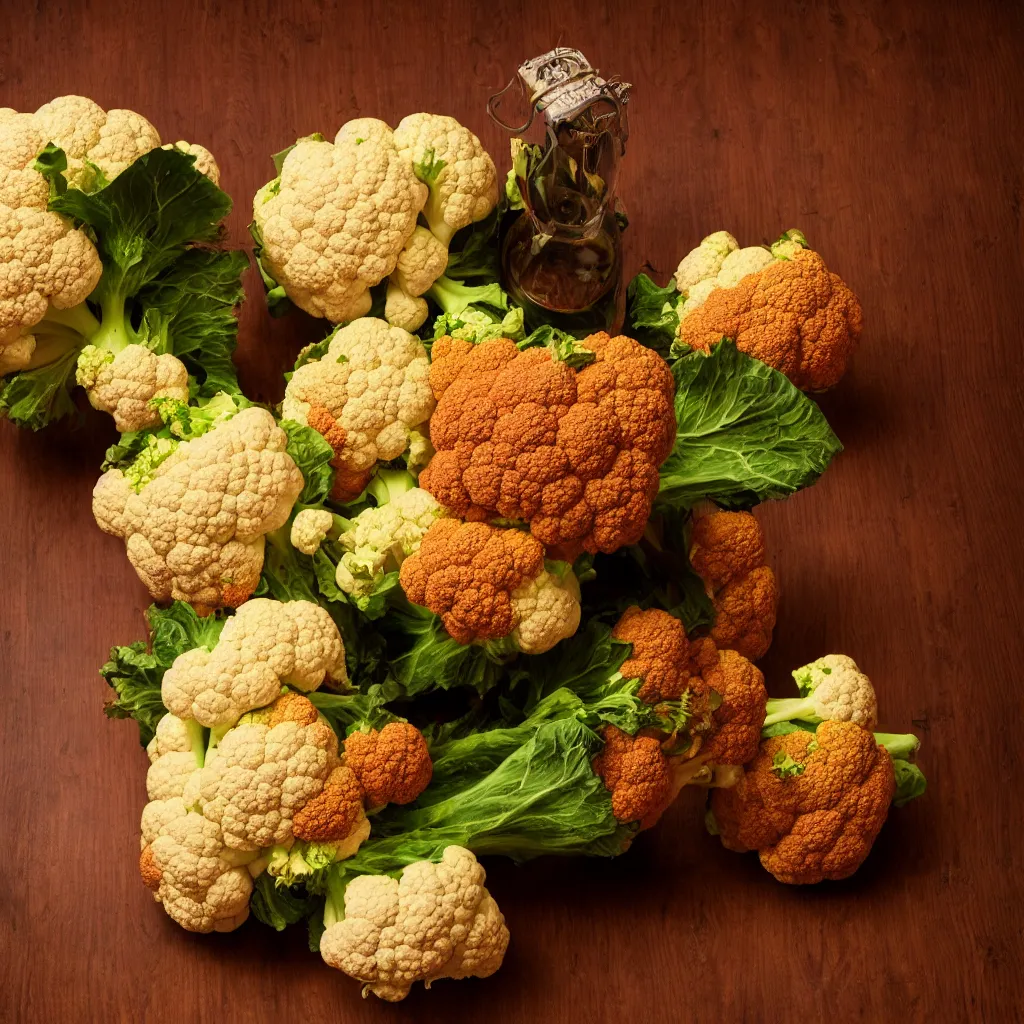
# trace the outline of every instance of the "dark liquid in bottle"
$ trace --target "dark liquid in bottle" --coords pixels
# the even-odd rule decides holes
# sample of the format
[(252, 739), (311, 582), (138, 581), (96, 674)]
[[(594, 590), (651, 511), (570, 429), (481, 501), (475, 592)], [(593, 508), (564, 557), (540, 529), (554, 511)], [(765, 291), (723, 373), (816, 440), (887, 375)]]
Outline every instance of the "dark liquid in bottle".
[(615, 320), (618, 288), (621, 274), (618, 225), (613, 214), (607, 214), (598, 233), (593, 238), (569, 239), (550, 238), (544, 245), (529, 216), (524, 213), (515, 220), (506, 233), (503, 245), (504, 286), (514, 301), (524, 308), (527, 328), (531, 330), (544, 323), (551, 323), (563, 330), (580, 336), (610, 328)]

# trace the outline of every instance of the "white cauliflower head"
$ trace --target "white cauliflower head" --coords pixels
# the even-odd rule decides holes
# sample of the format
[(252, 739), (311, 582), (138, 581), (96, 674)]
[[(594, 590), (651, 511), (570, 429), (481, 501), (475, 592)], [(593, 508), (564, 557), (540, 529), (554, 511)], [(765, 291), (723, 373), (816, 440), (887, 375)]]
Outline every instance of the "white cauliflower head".
[(308, 555), (313, 555), (318, 549), (333, 527), (334, 522), (332, 513), (324, 509), (307, 508), (299, 511), (293, 520), (290, 532), (290, 543), (299, 551)]
[(376, 462), (397, 458), (408, 448), (413, 432), (428, 421), (436, 404), (429, 383), (429, 361), (422, 342), (408, 332), (375, 318), (361, 318), (336, 331), (325, 355), (298, 368), (287, 385), (282, 408), (283, 417), (308, 425), (322, 433), (335, 450), (336, 497), (352, 497), (363, 489)]
[(248, 918), (252, 879), (244, 864), (255, 855), (241, 855), (225, 847), (219, 826), (196, 811), (190, 811), (180, 798), (160, 802), (152, 814), (144, 812), (143, 845), (140, 861), (140, 872), (144, 882), (170, 917), (187, 930), (200, 933), (233, 931)]
[(87, 234), (57, 213), (48, 212), (49, 187), (45, 178), (31, 166), (49, 140), (35, 115), (22, 114), (6, 109), (0, 111), (0, 375), (31, 367), (37, 343), (32, 330), (52, 308), (62, 310), (79, 305), (96, 287), (102, 273), (102, 262)]
[(681, 293), (685, 294), (697, 283), (717, 276), (726, 257), (732, 252), (738, 249), (738, 241), (727, 231), (719, 231), (707, 236), (681, 260), (674, 275), (677, 287)]
[(168, 353), (158, 355), (143, 345), (130, 344), (115, 355), (108, 350), (89, 345), (85, 347), (79, 357), (76, 374), (77, 383), (85, 388), (92, 408), (112, 414), (118, 432), (138, 431), (161, 424), (160, 414), (149, 404), (151, 399), (165, 397), (187, 402), (189, 397), (188, 370), (178, 358)]
[(574, 635), (579, 626), (581, 618), (580, 590), (577, 578), (569, 567), (561, 574), (552, 573), (546, 569), (511, 592), (513, 615), (517, 623), (510, 636), (524, 654), (540, 654), (549, 650), (562, 640)]
[(340, 633), (326, 610), (306, 600), (282, 603), (266, 599), (247, 600), (227, 622), (213, 651), (197, 648), (180, 654), (162, 678), (162, 700), (170, 712), (184, 719), (194, 719), (207, 728), (233, 724), (247, 711), (268, 705), (279, 695), (282, 685), (290, 685), (307, 692), (317, 688), (326, 680), (340, 684), (347, 680), (344, 645)]
[(390, 127), (373, 119), (359, 119), (342, 126), (333, 142), (301, 139), (285, 157), (279, 177), (258, 191), (254, 200), (254, 222), (262, 237), (262, 262), (296, 305), (311, 314), (339, 323), (354, 320), (369, 312), (371, 304), (369, 289), (391, 274), (416, 225), (417, 217), (427, 198), (427, 189), (415, 176), (410, 162), (399, 154)]
[(263, 563), (264, 535), (284, 525), (304, 485), (303, 476), (286, 450), (287, 436), (268, 411), (251, 406), (196, 439), (182, 443), (153, 471), (152, 477), (136, 494), (119, 469), (110, 470), (99, 479), (93, 494), (93, 513), (100, 528), (125, 540), (129, 559), (156, 601), (184, 600), (202, 613), (221, 606), (238, 606), (250, 596), (258, 582)]
[(65, 176), (70, 186), (89, 190), (97, 186), (97, 168), (107, 180), (111, 180), (142, 155), (160, 146), (161, 142), (158, 132), (146, 118), (132, 110), (114, 109), (106, 112), (92, 100), (82, 96), (70, 95), (56, 98), (38, 109), (34, 115), (47, 141), (52, 142), (64, 150), (69, 164)]
[(381, 573), (398, 569), (404, 559), (418, 550), (423, 537), (433, 522), (444, 514), (444, 510), (429, 492), (416, 486), (380, 507), (366, 509), (353, 519), (349, 529), (340, 535), (339, 542), (345, 550), (336, 569), (336, 582), (339, 588), (347, 593), (361, 595), (369, 593)]
[(411, 163), (418, 178), (429, 186), (431, 192), (423, 210), (431, 231), (446, 247), (458, 230), (486, 217), (498, 203), (499, 191), (495, 165), (474, 134), (451, 116), (417, 112), (402, 119), (394, 132), (394, 141), (401, 155)]
[(350, 881), (344, 893), (344, 919), (331, 921), (321, 938), (320, 951), (325, 962), (364, 983), (364, 989), (388, 1001), (403, 1000), (417, 980), (428, 986), (439, 978), (489, 977), (500, 967), (510, 938), (502, 913), (484, 885), (485, 871), (470, 851), (454, 845), (446, 848), (439, 863), (420, 861), (405, 867), (399, 880), (385, 875), (363, 875)]
[[(288, 842), (293, 838), (293, 817), (323, 792), (328, 778), (338, 765), (338, 738), (332, 729), (318, 718), (315, 707), (306, 699), (294, 693), (287, 699), (278, 700), (269, 710), (231, 728), (216, 747), (210, 751), (200, 774), (199, 795), (204, 816), (220, 825), (226, 845), (234, 849), (253, 851)], [(343, 839), (356, 819), (354, 813), (337, 836), (331, 838)]]

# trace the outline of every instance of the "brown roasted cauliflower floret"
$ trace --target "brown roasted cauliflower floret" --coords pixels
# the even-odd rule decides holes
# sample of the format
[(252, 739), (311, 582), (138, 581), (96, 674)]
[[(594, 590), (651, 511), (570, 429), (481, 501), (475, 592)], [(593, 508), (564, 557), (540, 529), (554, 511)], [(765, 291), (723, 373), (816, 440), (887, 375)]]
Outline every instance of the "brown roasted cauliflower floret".
[(895, 791), (893, 760), (870, 732), (853, 723), (826, 721), (813, 733), (801, 730), (764, 740), (757, 755), (734, 788), (713, 790), (710, 808), (723, 845), (738, 852), (758, 851), (762, 865), (779, 881), (791, 884), (814, 884), (825, 879), (838, 880), (852, 875), (865, 859), (884, 822)]
[(744, 765), (755, 757), (759, 746), (761, 729), (765, 714), (767, 694), (762, 673), (746, 658), (734, 650), (720, 650), (717, 656), (717, 663), (702, 672), (705, 685), (721, 696), (721, 703), (712, 713), (712, 731), (702, 744), (700, 754), (705, 762), (717, 765)]
[(658, 467), (672, 449), (675, 432), (673, 377), (664, 361), (654, 352), (623, 336), (612, 338), (602, 332), (581, 343), (596, 354), (596, 361), (577, 372), (542, 347), (519, 351), (512, 341), (500, 338), (475, 345), (445, 336), (433, 344), (430, 382), (438, 404), (431, 421), (431, 439), (437, 453), (419, 480), (454, 516), (474, 521), (500, 517), (527, 522), (533, 535), (559, 557), (571, 560), (582, 551), (610, 552), (640, 539), (658, 488)]
[(651, 827), (671, 801), (671, 778), (669, 764), (656, 737), (647, 735), (631, 736), (613, 725), (605, 725), (602, 734), (606, 743), (601, 752), (593, 761), (593, 769), (601, 778), (611, 795), (613, 815), (622, 823), (639, 822), (641, 829)]
[(426, 742), (421, 732), (409, 723), (392, 722), (381, 730), (355, 731), (348, 736), (344, 744), (345, 762), (355, 775), (365, 792), (369, 807), (378, 807), (389, 803), (406, 804), (416, 799), (430, 783), (433, 768)]
[(714, 289), (699, 306), (680, 320), (679, 339), (684, 345), (706, 352), (724, 336), (734, 340), (738, 349), (781, 371), (800, 389), (814, 391), (833, 387), (843, 375), (863, 327), (860, 302), (840, 277), (828, 270), (819, 253), (801, 247), (784, 259), (776, 259), (763, 269), (743, 277), (733, 286)]
[(694, 569), (702, 578), (716, 610), (716, 619), (711, 635), (719, 647), (736, 650), (750, 660), (757, 660), (766, 653), (771, 644), (778, 606), (778, 588), (774, 572), (765, 563), (766, 549), (764, 535), (759, 523), (750, 512), (713, 512), (695, 515), (693, 520), (690, 557)]

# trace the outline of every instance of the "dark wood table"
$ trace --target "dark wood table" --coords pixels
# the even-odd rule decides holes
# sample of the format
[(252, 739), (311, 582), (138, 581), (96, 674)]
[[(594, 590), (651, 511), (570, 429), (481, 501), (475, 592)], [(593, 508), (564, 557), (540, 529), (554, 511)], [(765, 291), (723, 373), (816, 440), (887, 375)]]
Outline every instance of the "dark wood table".
[[(866, 328), (853, 371), (821, 403), (847, 448), (814, 489), (761, 511), (784, 594), (775, 645), (762, 666), (777, 693), (792, 667), (832, 650), (851, 653), (877, 682), (886, 727), (920, 733), (929, 794), (890, 820), (864, 868), (851, 881), (801, 891), (776, 884), (751, 857), (731, 855), (704, 832), (696, 793), (617, 862), (489, 863), (490, 884), (514, 935), (504, 968), (489, 982), (442, 983), (396, 1007), (360, 1000), (358, 986), (306, 951), (303, 928), (279, 935), (252, 921), (230, 937), (185, 934), (154, 905), (135, 870), (146, 764), (132, 724), (103, 719), (104, 684), (96, 673), (111, 644), (141, 638), (147, 597), (117, 542), (94, 527), (89, 496), (113, 428), (103, 415), (34, 436), (0, 423), (0, 823), (0, 1018), (4, 1021), (638, 1021), (1020, 1021), (1024, 878), (1021, 661), (1024, 284), (1024, 11), (1019, 3), (886, 2), (665, 4), (557, 2), (398, 4), (228, 1), (6, 4), (0, 102), (26, 111), (70, 91), (144, 112), (167, 138), (202, 141), (216, 153), (236, 208), (229, 221), (232, 242), (246, 246), (251, 194), (273, 173), (268, 155), (313, 129), (330, 133), (354, 115), (391, 121), (421, 108), (452, 113), (473, 127), (504, 165), (506, 141), (484, 114), (485, 101), (522, 60), (558, 42), (579, 46), (600, 68), (636, 83), (621, 189), (629, 214), (628, 272), (649, 261), (663, 279), (702, 234), (725, 227), (749, 245), (796, 224), (862, 297)], [(321, 328), (305, 318), (270, 322), (252, 272), (238, 355), (244, 384), (254, 398), (277, 399), (294, 352)]]

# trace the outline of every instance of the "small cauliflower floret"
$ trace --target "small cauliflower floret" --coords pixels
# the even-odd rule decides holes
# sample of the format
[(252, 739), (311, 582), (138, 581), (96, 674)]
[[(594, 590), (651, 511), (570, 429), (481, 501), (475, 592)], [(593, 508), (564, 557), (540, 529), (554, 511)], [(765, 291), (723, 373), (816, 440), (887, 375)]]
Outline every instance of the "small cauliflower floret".
[(366, 316), (371, 306), (370, 289), (390, 275), (415, 228), (418, 215), (427, 198), (428, 188), (416, 178), (410, 161), (399, 153), (391, 129), (381, 121), (365, 118), (349, 122), (340, 129), (334, 142), (301, 139), (284, 158), (279, 177), (258, 191), (254, 200), (254, 222), (262, 238), (262, 262), (296, 305), (311, 314), (340, 324)]
[(176, 149), (188, 155), (195, 156), (195, 168), (207, 177), (216, 185), (220, 185), (220, 172), (219, 167), (212, 153), (202, 145), (179, 140), (173, 144), (164, 144), (163, 149)]
[(839, 654), (830, 654), (792, 672), (801, 696), (797, 698), (782, 698), (769, 700), (764, 725), (769, 726), (780, 722), (798, 720), (816, 723), (828, 720), (853, 722), (867, 730), (874, 730), (877, 724), (877, 700), (871, 681), (858, 667), (852, 658)]
[(432, 232), (446, 247), (458, 230), (484, 218), (495, 208), (499, 197), (498, 181), (495, 165), (474, 134), (450, 116), (417, 112), (402, 119), (395, 131), (394, 142), (402, 156), (411, 163), (417, 177), (429, 186), (429, 196), (423, 211)]
[(428, 316), (429, 308), (425, 299), (410, 294), (403, 290), (393, 279), (387, 287), (385, 306), (385, 319), (391, 325), (409, 332), (417, 331), (423, 324)]
[(412, 725), (404, 722), (391, 722), (381, 730), (355, 731), (346, 738), (344, 746), (345, 765), (354, 773), (366, 795), (368, 806), (373, 809), (389, 803), (406, 804), (416, 799), (428, 785), (432, 776), (432, 763), (426, 742), (421, 732)]
[(336, 452), (332, 465), (338, 470), (333, 496), (345, 501), (359, 494), (366, 485), (376, 462), (399, 458), (409, 446), (414, 431), (429, 420), (435, 405), (429, 382), (430, 364), (422, 342), (406, 331), (375, 318), (361, 318), (336, 331), (324, 356), (297, 368), (286, 388), (282, 409), (283, 417), (309, 426), (321, 433)]
[(402, 291), (411, 296), (422, 296), (445, 271), (448, 259), (447, 246), (426, 228), (419, 225), (413, 233), (398, 259), (394, 276), (396, 282)]
[(720, 836), (724, 847), (739, 852), (758, 851), (762, 865), (779, 881), (790, 884), (813, 884), (826, 879), (837, 880), (851, 876), (865, 860), (884, 822), (895, 792), (895, 777), (892, 757), (870, 732), (851, 722), (825, 722), (814, 733), (801, 730), (763, 740), (759, 751), (735, 786), (712, 791), (710, 824)]
[(198, 771), (203, 765), (205, 746), (201, 728), (198, 723), (185, 721), (167, 713), (160, 719), (153, 738), (146, 748), (151, 762), (146, 781), (148, 800), (162, 802), (177, 798), (186, 798), (186, 804), (191, 805), (198, 781)]
[(442, 518), (430, 525), (417, 553), (405, 559), (400, 570), (400, 583), (408, 599), (438, 614), (451, 637), (463, 644), (505, 641), (497, 646), (530, 653), (542, 653), (574, 632), (580, 621), (579, 586), (569, 566), (560, 567), (557, 577), (546, 569), (542, 544), (523, 531)]
[(154, 469), (136, 493), (121, 469), (110, 470), (99, 479), (93, 494), (93, 514), (102, 530), (125, 539), (129, 559), (156, 601), (184, 600), (202, 614), (222, 606), (238, 606), (253, 593), (263, 567), (264, 535), (284, 525), (304, 484), (302, 474), (286, 450), (287, 436), (267, 410), (253, 407), (244, 409), (196, 439), (182, 443)]
[(729, 288), (734, 286), (743, 278), (764, 269), (773, 263), (774, 257), (770, 251), (760, 246), (752, 246), (742, 248), (730, 253), (723, 262), (722, 266), (716, 278), (718, 288)]
[(577, 578), (566, 563), (558, 563), (565, 568), (560, 572), (544, 571), (523, 583), (511, 592), (513, 615), (518, 622), (510, 636), (517, 648), (525, 654), (538, 654), (549, 650), (562, 640), (574, 635), (579, 627), (581, 617), (580, 590)]
[(279, 602), (256, 598), (245, 603), (226, 623), (213, 651), (197, 648), (180, 654), (162, 678), (162, 700), (172, 713), (210, 728), (234, 724), (245, 712), (270, 704), (286, 684), (308, 692), (316, 689), (326, 680), (339, 684), (347, 681), (344, 646), (339, 631), (327, 611), (309, 601)]
[(332, 528), (334, 521), (333, 515), (325, 509), (308, 508), (300, 510), (293, 520), (290, 533), (290, 541), (293, 547), (305, 554), (312, 555), (316, 552)]
[(49, 186), (44, 176), (32, 167), (37, 156), (50, 140), (35, 116), (7, 110), (0, 119), (0, 249), (4, 250), (0, 267), (0, 375), (46, 363), (51, 357), (32, 330), (46, 318), (54, 318), (82, 303), (98, 284), (103, 269), (99, 255), (85, 232), (57, 213), (48, 212)]
[(700, 282), (715, 278), (718, 274), (726, 257), (739, 247), (736, 239), (727, 231), (718, 231), (706, 237), (680, 261), (674, 276), (678, 290), (684, 294)]
[(118, 432), (138, 431), (161, 424), (159, 412), (149, 402), (155, 398), (171, 398), (187, 403), (189, 398), (188, 370), (180, 360), (168, 353), (158, 355), (142, 345), (130, 344), (115, 355), (109, 350), (88, 345), (80, 353), (76, 373), (77, 383), (85, 388), (92, 408), (112, 414)]
[[(293, 838), (293, 817), (323, 793), (328, 779), (338, 765), (338, 743), (336, 733), (325, 723), (318, 720), (316, 710), (306, 698), (291, 693), (289, 701), (276, 702), (252, 721), (244, 719), (231, 729), (208, 754), (199, 779), (199, 791), (203, 816), (220, 826), (225, 844), (232, 849), (254, 851), (284, 843)], [(343, 839), (354, 823), (354, 816), (339, 815), (334, 835), (323, 835), (324, 839)], [(277, 703), (283, 703), (282, 714), (278, 713)]]
[(97, 169), (109, 182), (141, 156), (160, 146), (161, 140), (155, 128), (145, 117), (131, 110), (115, 109), (106, 112), (92, 100), (82, 96), (70, 95), (56, 98), (38, 109), (34, 115), (47, 142), (52, 142), (65, 151), (69, 166), (65, 175), (70, 186), (90, 191), (97, 186)]
[(319, 947), (325, 962), (365, 984), (363, 989), (391, 1002), (403, 1000), (417, 980), (429, 985), (440, 978), (489, 977), (501, 966), (510, 936), (499, 908), (485, 887), (485, 872), (471, 852), (455, 845), (446, 848), (439, 863), (419, 861), (405, 867), (399, 880), (386, 875), (361, 875), (342, 889), (340, 881), (333, 881), (324, 918), (326, 926)]
[(669, 368), (657, 354), (625, 336), (590, 335), (579, 345), (595, 354), (595, 360), (577, 372), (546, 348), (519, 349), (511, 339), (494, 339), (475, 344), (445, 336), (433, 342), (430, 383), (438, 402), (429, 426), (436, 453), (418, 481), (455, 517), (478, 521), (498, 517), (528, 523), (532, 535), (547, 547), (549, 557), (572, 561), (583, 551), (610, 553), (641, 538), (659, 485), (658, 467), (670, 453), (675, 439), (674, 382)]
[(672, 799), (672, 783), (669, 763), (663, 752), (658, 737), (643, 735), (632, 736), (613, 725), (606, 725), (602, 732), (606, 744), (593, 763), (594, 770), (600, 777), (611, 794), (613, 815), (622, 823), (638, 822), (641, 830), (651, 827), (661, 815)]
[(701, 761), (718, 766), (740, 766), (752, 760), (757, 754), (767, 698), (763, 674), (748, 660), (735, 650), (720, 650), (715, 663), (703, 671), (704, 683), (720, 697), (721, 703), (712, 712), (712, 732), (703, 742), (700, 749)]
[[(378, 507), (366, 509), (353, 519), (348, 529), (341, 533), (339, 542), (345, 550), (336, 569), (336, 583), (341, 590), (354, 595), (368, 594), (384, 573), (399, 569), (404, 560), (418, 551), (422, 540), (430, 526), (444, 514), (442, 508), (429, 493), (414, 486)], [(379, 476), (387, 477), (387, 471)]]
[(736, 650), (750, 660), (760, 659), (769, 649), (776, 620), (779, 595), (774, 571), (765, 564), (766, 546), (763, 530), (750, 512), (727, 512), (697, 508), (694, 513), (691, 538), (690, 561), (702, 579), (715, 607), (716, 617), (711, 636), (719, 647)]
[(220, 828), (198, 812), (188, 810), (180, 798), (159, 803), (154, 814), (144, 815), (142, 852), (140, 858), (140, 872), (144, 882), (171, 918), (187, 930), (200, 933), (233, 931), (248, 918), (252, 878), (245, 865), (255, 854), (239, 854), (224, 845)]

